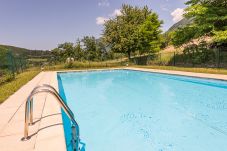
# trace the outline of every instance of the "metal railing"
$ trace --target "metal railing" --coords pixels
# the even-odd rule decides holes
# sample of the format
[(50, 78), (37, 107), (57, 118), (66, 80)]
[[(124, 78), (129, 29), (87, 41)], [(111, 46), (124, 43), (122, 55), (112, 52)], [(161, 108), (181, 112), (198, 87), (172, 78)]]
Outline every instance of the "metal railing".
[(24, 138), (22, 139), (26, 140), (30, 138), (28, 134), (29, 126), (33, 124), (33, 97), (37, 94), (42, 93), (46, 93), (50, 94), (55, 97), (59, 104), (63, 109), (67, 115), (70, 119), (72, 123), (72, 142), (73, 150), (75, 151), (79, 151), (79, 144), (80, 140), (79, 133), (79, 126), (75, 119), (74, 120), (74, 115), (73, 113), (68, 106), (63, 100), (61, 96), (59, 94), (54, 87), (50, 86), (51, 85), (43, 84), (45, 85), (35, 87), (28, 97), (26, 101), (25, 110), (25, 117), (24, 134)]

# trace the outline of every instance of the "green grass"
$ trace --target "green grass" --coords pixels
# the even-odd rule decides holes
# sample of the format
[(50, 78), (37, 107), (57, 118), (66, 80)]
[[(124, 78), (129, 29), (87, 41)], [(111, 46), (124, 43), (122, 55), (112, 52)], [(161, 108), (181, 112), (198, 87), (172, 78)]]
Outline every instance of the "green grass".
[(164, 65), (168, 65), (171, 60), (172, 59), (174, 54), (171, 52), (165, 52), (167, 53), (162, 53), (157, 55), (156, 58), (157, 59), (151, 60), (150, 59), (150, 63), (153, 64)]
[(39, 58), (31, 58), (29, 59), (28, 60), (28, 61), (35, 62), (47, 62), (47, 59), (43, 58), (45, 59)]
[(31, 69), (29, 70), (24, 72), (17, 75), (16, 75), (15, 79), (9, 82), (5, 83), (0, 86), (0, 103), (2, 103), (4, 101), (11, 95), (15, 92), (25, 84), (37, 75), (40, 71), (39, 71), (36, 69)]
[(5, 75), (1, 75), (0, 78), (0, 86), (4, 84), (5, 83), (10, 82), (13, 78), (13, 76), (9, 74), (3, 74)]
[(169, 70), (182, 71), (189, 72), (204, 73), (218, 74), (222, 74), (227, 75), (227, 69), (223, 69), (211, 68), (199, 68), (183, 67), (167, 66), (135, 66), (137, 65), (133, 66), (134, 67), (142, 68), (151, 69)]
[(71, 70), (88, 69), (92, 69), (107, 68), (120, 67), (125, 66), (126, 62), (117, 61), (116, 59), (116, 61), (112, 61), (98, 62), (80, 62), (76, 61), (72, 64), (71, 65), (64, 63), (58, 64), (56, 65), (46, 66), (45, 65), (44, 70), (50, 71), (49, 70), (53, 71), (54, 70)]

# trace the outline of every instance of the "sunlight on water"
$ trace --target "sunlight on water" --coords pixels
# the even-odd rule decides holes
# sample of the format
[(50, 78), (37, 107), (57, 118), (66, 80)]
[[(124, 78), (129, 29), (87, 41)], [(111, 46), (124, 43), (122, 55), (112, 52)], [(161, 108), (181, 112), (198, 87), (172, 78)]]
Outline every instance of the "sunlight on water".
[[(115, 70), (113, 71), (89, 72), (81, 72), (59, 73), (58, 76), (61, 95), (66, 98), (68, 104), (74, 113), (80, 127), (81, 134), (82, 150), (91, 151), (163, 151), (222, 151), (227, 150), (227, 82), (222, 81), (194, 78), (153, 73), (124, 70)], [(69, 144), (68, 150), (70, 150), (70, 128), (65, 127), (66, 135), (66, 139)], [(67, 121), (63, 117), (66, 126)]]

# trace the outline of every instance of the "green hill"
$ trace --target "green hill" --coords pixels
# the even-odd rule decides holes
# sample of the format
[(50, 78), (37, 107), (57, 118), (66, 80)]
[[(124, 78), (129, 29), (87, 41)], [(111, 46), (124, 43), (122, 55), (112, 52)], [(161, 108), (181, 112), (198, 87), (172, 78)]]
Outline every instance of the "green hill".
[(7, 49), (13, 53), (13, 55), (18, 56), (22, 56), (26, 58), (46, 58), (50, 57), (51, 53), (50, 51), (44, 50), (32, 50), (24, 48), (17, 47), (13, 46), (5, 45), (0, 45), (0, 47)]

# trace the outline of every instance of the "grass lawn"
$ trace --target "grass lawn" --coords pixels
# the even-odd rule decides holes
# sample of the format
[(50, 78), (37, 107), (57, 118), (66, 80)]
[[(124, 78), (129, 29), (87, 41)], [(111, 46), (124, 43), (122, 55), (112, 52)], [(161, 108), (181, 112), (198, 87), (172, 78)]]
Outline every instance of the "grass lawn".
[(15, 79), (9, 82), (5, 83), (0, 86), (0, 103), (2, 103), (4, 101), (11, 95), (15, 92), (21, 87), (37, 75), (40, 71), (36, 69), (31, 69), (29, 70), (24, 72), (17, 75), (16, 75)]
[(204, 73), (219, 74), (223, 74), (227, 75), (227, 69), (223, 69), (211, 68), (199, 68), (183, 67), (167, 66), (139, 66), (136, 65), (132, 67), (142, 68), (153, 69), (167, 70), (171, 70), (182, 71), (189, 72)]
[(44, 70), (48, 71), (61, 70), (72, 70), (89, 69), (94, 69), (105, 68), (109, 68), (120, 67), (125, 66), (126, 62), (122, 62), (118, 60), (112, 60), (112, 61), (96, 62), (80, 62), (76, 61), (72, 64), (69, 67), (69, 64), (63, 63), (55, 65), (52, 65), (48, 66), (48, 65), (44, 67)]

